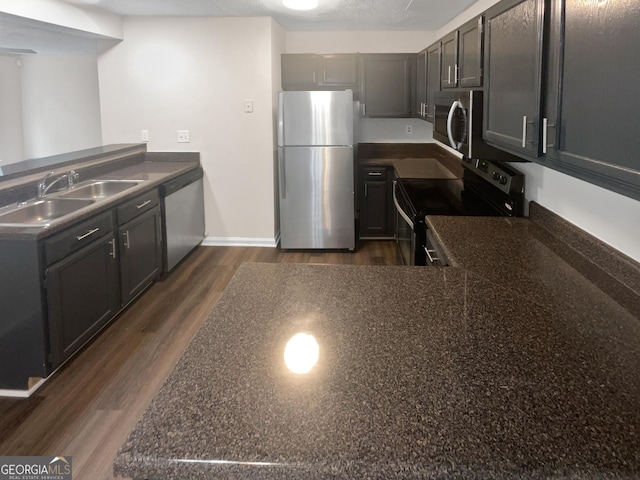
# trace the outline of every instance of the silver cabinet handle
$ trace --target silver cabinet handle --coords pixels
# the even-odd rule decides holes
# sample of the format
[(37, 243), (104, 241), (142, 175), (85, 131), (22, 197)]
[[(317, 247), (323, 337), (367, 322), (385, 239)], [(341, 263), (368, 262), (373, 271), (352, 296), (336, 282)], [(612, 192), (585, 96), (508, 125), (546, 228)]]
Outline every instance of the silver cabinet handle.
[(456, 64), (454, 67), (454, 84), (456, 84), (457, 85), (459, 77), (459, 66)]
[(130, 247), (130, 239), (129, 232), (128, 230), (123, 233), (124, 239), (124, 245), (128, 250)]
[(137, 210), (138, 209), (142, 208), (152, 202), (150, 201), (152, 200), (147, 200), (141, 204), (136, 206)]
[(545, 118), (543, 118), (543, 123), (542, 136), (543, 134), (542, 143), (542, 153), (545, 154), (547, 153), (547, 148), (550, 147), (555, 147), (555, 144), (548, 144), (548, 127), (555, 128), (555, 124), (550, 124), (549, 125), (548, 120), (545, 116)]
[(78, 241), (82, 240), (90, 236), (99, 231), (99, 228), (95, 228), (82, 235), (76, 237)]
[(382, 172), (368, 172), (368, 176), (382, 176)]
[(115, 240), (111, 240), (109, 243), (111, 247), (111, 250), (109, 254), (113, 259), (116, 259), (116, 249)]
[(447, 84), (450, 85), (451, 83), (451, 65), (449, 65), (448, 68), (448, 77)]
[[(527, 125), (533, 125), (533, 121), (528, 121), (526, 114), (524, 117), (523, 115), (522, 132), (522, 148), (526, 148), (527, 142), (526, 137), (527, 139)], [(530, 142), (528, 143), (533, 143), (534, 142)]]

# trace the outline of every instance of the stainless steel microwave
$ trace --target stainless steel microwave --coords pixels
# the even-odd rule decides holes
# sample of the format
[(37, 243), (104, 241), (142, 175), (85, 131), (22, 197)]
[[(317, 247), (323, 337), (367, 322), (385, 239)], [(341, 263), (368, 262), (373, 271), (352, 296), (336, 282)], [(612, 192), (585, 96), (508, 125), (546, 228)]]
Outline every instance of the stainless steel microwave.
[(524, 160), (485, 143), (482, 137), (483, 107), (483, 92), (479, 90), (462, 90), (460, 91), (446, 91), (434, 92), (435, 118), (434, 122), (433, 135), (435, 139), (460, 152), (468, 159), (475, 159), (497, 161), (509, 161), (516, 162)]

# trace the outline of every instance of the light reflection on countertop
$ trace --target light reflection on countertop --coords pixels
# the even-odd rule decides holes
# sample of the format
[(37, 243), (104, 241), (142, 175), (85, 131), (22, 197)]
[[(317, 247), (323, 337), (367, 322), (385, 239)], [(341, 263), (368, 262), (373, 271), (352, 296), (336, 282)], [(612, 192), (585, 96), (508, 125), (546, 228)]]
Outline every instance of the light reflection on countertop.
[(295, 374), (308, 374), (318, 362), (320, 349), (317, 340), (313, 335), (301, 332), (291, 337), (285, 345), (284, 354), (284, 360), (285, 364), (290, 371)]

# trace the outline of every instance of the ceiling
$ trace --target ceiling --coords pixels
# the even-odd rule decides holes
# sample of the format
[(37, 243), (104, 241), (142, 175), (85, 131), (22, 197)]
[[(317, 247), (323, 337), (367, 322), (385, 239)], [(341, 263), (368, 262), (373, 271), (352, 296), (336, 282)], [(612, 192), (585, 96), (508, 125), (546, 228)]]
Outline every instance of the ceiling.
[(272, 16), (286, 31), (365, 31), (369, 30), (386, 31), (430, 31), (437, 30), (478, 0), (319, 0), (319, 8), (306, 12), (290, 10), (284, 7), (281, 0), (62, 0), (68, 3), (90, 8), (98, 8), (123, 16)]

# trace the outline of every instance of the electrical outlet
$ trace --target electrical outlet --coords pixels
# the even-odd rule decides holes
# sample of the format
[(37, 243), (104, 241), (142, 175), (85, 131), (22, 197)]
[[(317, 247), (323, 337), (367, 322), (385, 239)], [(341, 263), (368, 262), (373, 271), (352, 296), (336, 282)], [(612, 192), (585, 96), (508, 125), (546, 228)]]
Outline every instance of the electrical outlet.
[(190, 139), (189, 130), (178, 130), (177, 133), (178, 143), (189, 143)]
[(141, 141), (144, 142), (149, 142), (149, 131), (147, 130), (142, 130), (141, 133)]
[(244, 107), (244, 112), (247, 113), (252, 113), (253, 111), (253, 100), (249, 99), (245, 99), (243, 103)]
[(413, 132), (413, 130), (412, 125), (406, 125), (405, 128), (406, 134), (412, 134)]

